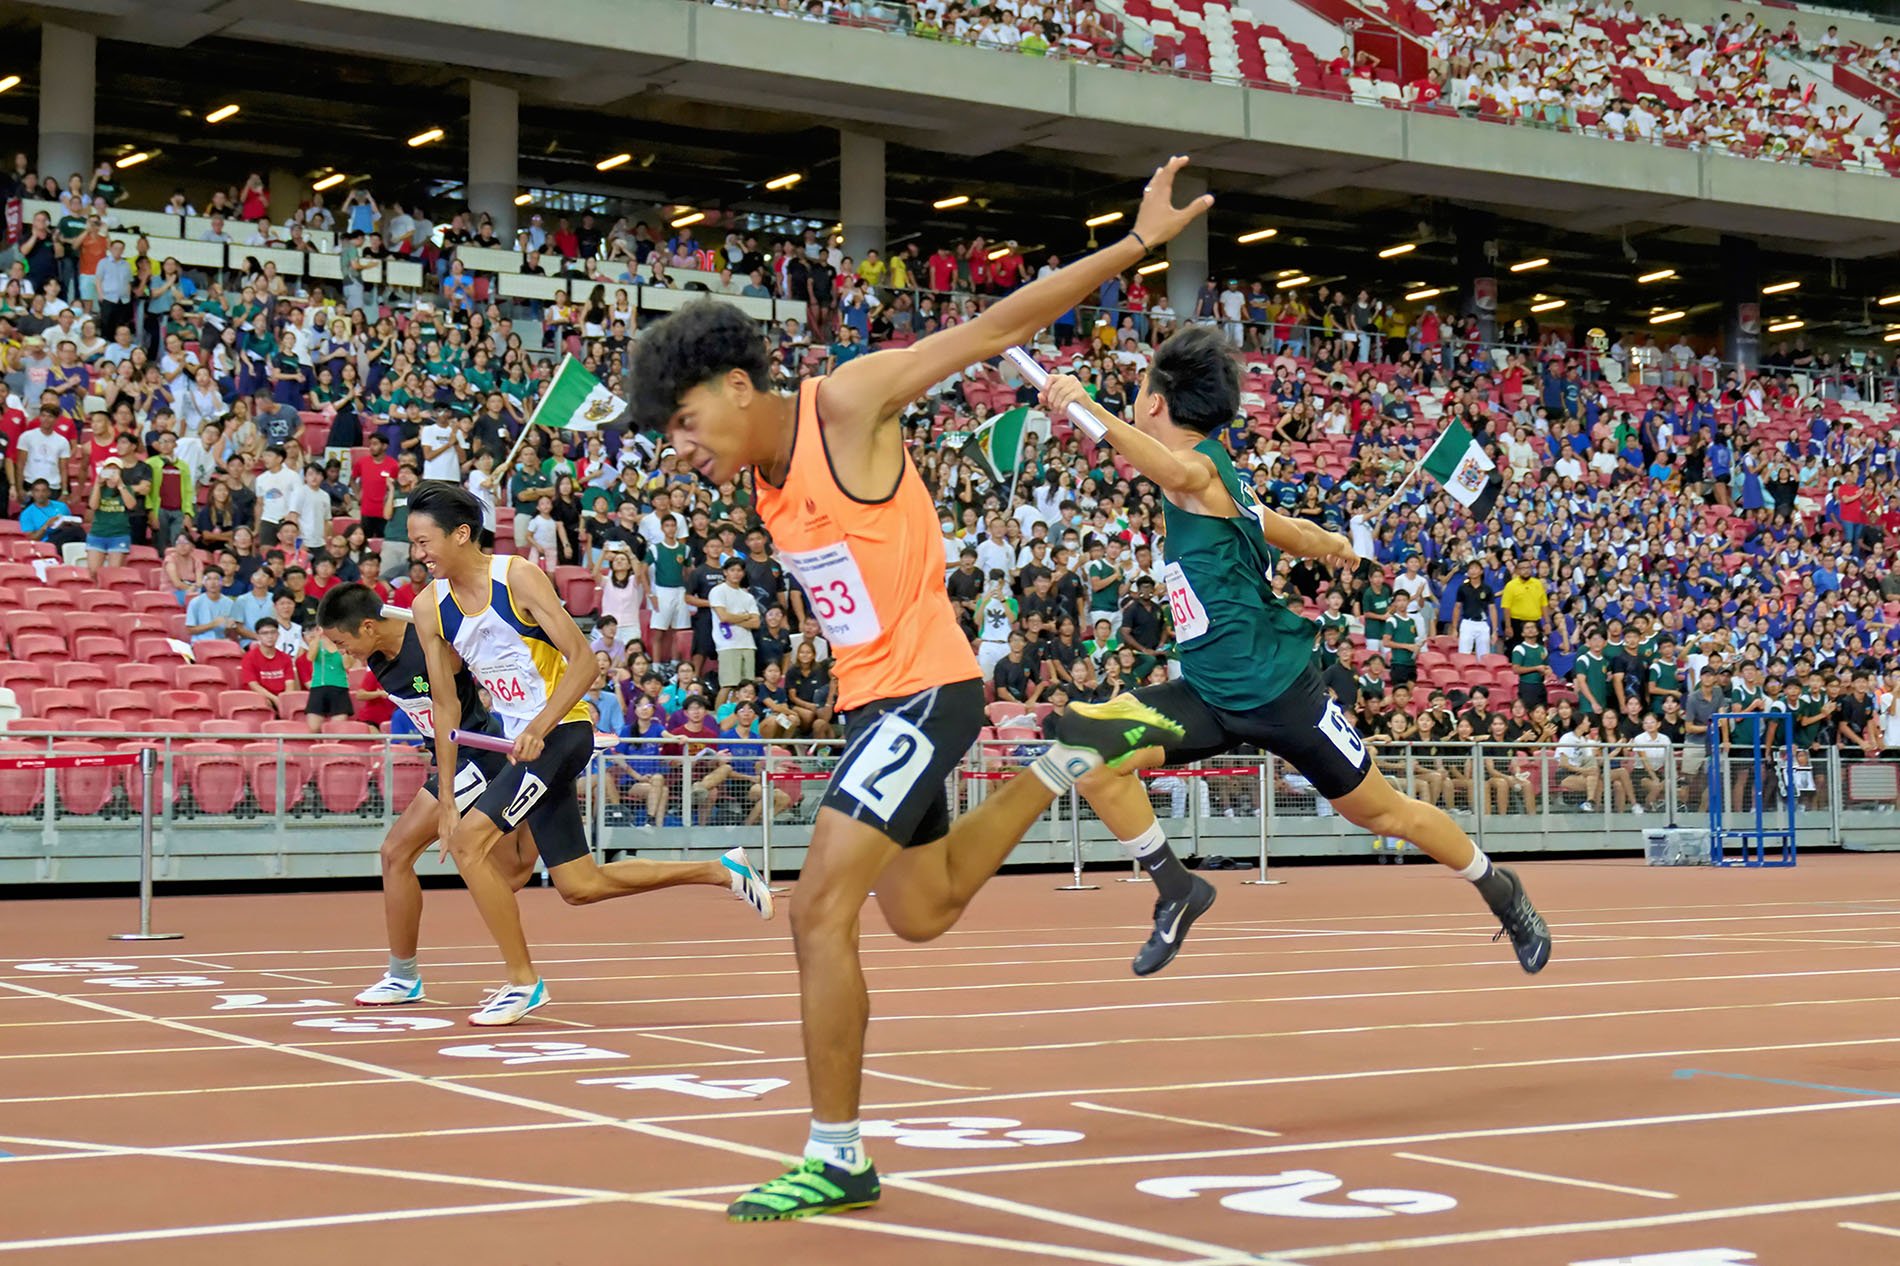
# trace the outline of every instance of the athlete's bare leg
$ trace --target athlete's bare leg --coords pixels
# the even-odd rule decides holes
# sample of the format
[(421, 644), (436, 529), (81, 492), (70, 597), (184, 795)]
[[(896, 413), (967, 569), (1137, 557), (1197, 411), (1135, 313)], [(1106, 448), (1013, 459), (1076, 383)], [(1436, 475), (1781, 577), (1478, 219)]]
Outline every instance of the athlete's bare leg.
[[(391, 829), (380, 849), (386, 931), (390, 953), (397, 958), (413, 958), (418, 954), (423, 892), (414, 866), (419, 856), (435, 839), (437, 804), (435, 796), (425, 791), (418, 793)], [(488, 861), (512, 891), (518, 891), (532, 875), (536, 853), (518, 834), (497, 844)]]

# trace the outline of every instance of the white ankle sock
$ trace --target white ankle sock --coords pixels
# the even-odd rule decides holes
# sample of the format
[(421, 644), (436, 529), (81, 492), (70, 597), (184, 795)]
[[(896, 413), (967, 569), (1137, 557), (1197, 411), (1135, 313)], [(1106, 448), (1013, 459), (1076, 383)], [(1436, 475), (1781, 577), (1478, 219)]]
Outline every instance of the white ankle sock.
[(815, 1159), (854, 1173), (863, 1170), (869, 1162), (862, 1145), (859, 1122), (855, 1120), (843, 1123), (824, 1123), (813, 1119), (803, 1155), (808, 1159)]
[(1487, 855), (1480, 849), (1474, 849), (1475, 854), (1473, 862), (1457, 872), (1460, 877), (1470, 882), (1476, 883), (1483, 878), (1491, 868), (1491, 862)]
[(1167, 837), (1157, 821), (1151, 823), (1150, 827), (1132, 840), (1119, 840), (1121, 846), (1128, 857), (1138, 860), (1153, 853), (1167, 845)]

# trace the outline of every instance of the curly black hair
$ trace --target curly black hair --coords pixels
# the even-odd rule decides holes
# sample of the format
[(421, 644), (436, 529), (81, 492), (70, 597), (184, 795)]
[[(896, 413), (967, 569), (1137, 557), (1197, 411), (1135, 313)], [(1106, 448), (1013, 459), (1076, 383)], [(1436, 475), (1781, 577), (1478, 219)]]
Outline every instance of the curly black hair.
[(664, 430), (686, 392), (736, 369), (744, 370), (758, 391), (770, 391), (770, 365), (766, 345), (757, 321), (731, 304), (708, 299), (691, 302), (644, 330), (636, 346), (631, 375), (633, 424), (644, 430)]

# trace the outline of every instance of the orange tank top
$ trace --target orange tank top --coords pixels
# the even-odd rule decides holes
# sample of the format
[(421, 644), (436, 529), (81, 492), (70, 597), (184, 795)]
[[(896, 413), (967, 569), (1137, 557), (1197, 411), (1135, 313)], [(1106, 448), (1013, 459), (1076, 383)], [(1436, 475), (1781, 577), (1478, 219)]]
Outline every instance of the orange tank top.
[(947, 684), (981, 678), (977, 662), (946, 593), (939, 512), (907, 453), (895, 491), (885, 500), (868, 503), (842, 490), (832, 470), (816, 402), (820, 377), (801, 383), (790, 466), (782, 488), (756, 478), (757, 506), (780, 557), (799, 582), (831, 648), (841, 713), (877, 700), (899, 698)]

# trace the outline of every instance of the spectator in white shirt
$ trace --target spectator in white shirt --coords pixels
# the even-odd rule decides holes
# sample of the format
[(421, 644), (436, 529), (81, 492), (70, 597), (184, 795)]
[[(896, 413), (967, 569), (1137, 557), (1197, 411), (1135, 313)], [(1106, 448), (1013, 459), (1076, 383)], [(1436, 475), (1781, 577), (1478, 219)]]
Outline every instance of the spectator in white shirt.
[(422, 427), (419, 434), (423, 458), (423, 478), (431, 480), (443, 480), (459, 483), (462, 479), (463, 440), (450, 418), (444, 413), (439, 413), (434, 419)]
[(66, 466), (73, 453), (71, 442), (58, 430), (60, 415), (56, 406), (42, 406), (37, 428), (22, 433), (16, 442), (19, 484), (23, 488), (30, 486), (35, 480), (45, 479), (56, 494), (64, 490)]

